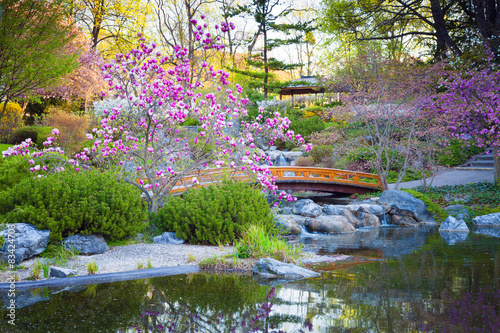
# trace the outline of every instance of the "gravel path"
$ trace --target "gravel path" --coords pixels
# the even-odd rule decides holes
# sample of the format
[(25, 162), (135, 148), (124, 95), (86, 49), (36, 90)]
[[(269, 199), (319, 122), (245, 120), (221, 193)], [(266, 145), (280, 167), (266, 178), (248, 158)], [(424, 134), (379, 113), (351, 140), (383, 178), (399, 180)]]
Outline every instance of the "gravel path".
[[(97, 273), (107, 273), (137, 270), (140, 261), (145, 269), (148, 264), (148, 259), (151, 263), (152, 267), (162, 267), (193, 264), (197, 264), (208, 257), (218, 256), (223, 256), (233, 252), (233, 247), (226, 247), (222, 249), (216, 246), (184, 245), (175, 245), (147, 244), (141, 243), (114, 247), (102, 254), (87, 256), (80, 255), (59, 267), (63, 267), (77, 270), (77, 275), (87, 275), (87, 264), (95, 261), (98, 267)], [(33, 265), (38, 261), (46, 260), (43, 258), (32, 258), (19, 264), (25, 268), (16, 272), (22, 282), (31, 275)], [(0, 272), (0, 283), (6, 282), (6, 279), (11, 276), (12, 272)], [(41, 279), (43, 279), (43, 270), (41, 274)]]

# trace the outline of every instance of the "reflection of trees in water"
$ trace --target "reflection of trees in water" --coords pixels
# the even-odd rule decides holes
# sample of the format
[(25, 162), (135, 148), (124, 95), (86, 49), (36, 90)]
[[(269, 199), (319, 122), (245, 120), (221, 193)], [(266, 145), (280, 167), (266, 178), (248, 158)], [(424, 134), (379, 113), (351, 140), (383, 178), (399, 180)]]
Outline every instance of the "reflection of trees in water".
[[(149, 332), (274, 332), (283, 332), (275, 328), (280, 325), (281, 319), (270, 316), (273, 305), (272, 301), (275, 295), (275, 288), (265, 287), (256, 285), (250, 276), (240, 276), (205, 274), (186, 275), (184, 279), (152, 279), (149, 286), (143, 312), (140, 320), (130, 327), (138, 331)], [(307, 328), (311, 325), (307, 321), (303, 327)]]

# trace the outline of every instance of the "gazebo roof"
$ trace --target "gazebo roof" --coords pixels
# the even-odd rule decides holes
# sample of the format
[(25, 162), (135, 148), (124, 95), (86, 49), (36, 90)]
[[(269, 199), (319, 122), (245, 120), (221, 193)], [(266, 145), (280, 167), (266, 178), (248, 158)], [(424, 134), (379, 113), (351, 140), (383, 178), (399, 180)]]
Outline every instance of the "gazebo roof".
[(280, 95), (295, 95), (314, 94), (321, 93), (325, 92), (325, 89), (321, 87), (318, 87), (318, 81), (316, 77), (312, 76), (301, 76), (301, 78), (299, 79), (292, 80), (290, 85), (280, 89)]

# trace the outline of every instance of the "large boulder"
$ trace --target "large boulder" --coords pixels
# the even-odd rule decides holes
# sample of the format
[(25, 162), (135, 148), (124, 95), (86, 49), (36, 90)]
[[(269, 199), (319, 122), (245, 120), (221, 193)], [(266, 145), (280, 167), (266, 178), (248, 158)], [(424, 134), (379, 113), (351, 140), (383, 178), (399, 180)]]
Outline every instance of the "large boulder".
[[(0, 236), (3, 236), (5, 241), (4, 245), (0, 250), (0, 259), (6, 261), (9, 259), (9, 255), (14, 254), (15, 265), (25, 260), (43, 252), (48, 244), (50, 236), (50, 230), (39, 230), (31, 224), (23, 223), (17, 223), (12, 226), (11, 224), (7, 229), (0, 231)], [(8, 251), (14, 249), (13, 253)], [(9, 241), (13, 239), (13, 243)]]
[(348, 209), (347, 208), (346, 206), (338, 205), (323, 205), (322, 210), (324, 215), (343, 215), (343, 212)]
[(303, 200), (298, 200), (294, 205), (292, 210), (294, 214), (300, 215), (308, 217), (316, 217), (322, 214), (322, 208), (312, 200), (308, 199), (301, 199)]
[(478, 227), (500, 227), (500, 213), (491, 213), (493, 214), (489, 214), (481, 216), (475, 217), (473, 220), (474, 225)]
[(416, 220), (412, 217), (407, 215), (403, 215), (393, 214), (391, 217), (391, 224), (395, 225), (408, 226), (418, 226), (418, 224)]
[(385, 215), (386, 211), (386, 207), (376, 204), (360, 204), (359, 206), (361, 211), (367, 213), (372, 214), (379, 217)]
[(354, 232), (355, 230), (354, 226), (348, 221), (346, 217), (338, 215), (330, 215), (326, 216), (320, 216), (313, 218), (307, 219), (304, 225), (309, 232), (317, 232), (322, 233), (333, 234), (347, 232)]
[[(301, 234), (301, 229), (299, 224), (291, 217), (294, 215), (288, 215), (276, 214), (275, 216), (275, 220), (278, 228), (282, 230), (284, 235), (297, 235)], [(307, 218), (302, 217), (301, 216), (304, 220)]]
[(469, 217), (469, 213), (468, 208), (464, 205), (451, 205), (444, 208), (444, 209), (449, 215), (453, 216), (459, 220), (461, 220), (465, 219)]
[(363, 225), (362, 221), (355, 216), (350, 209), (346, 209), (344, 210), (343, 210), (342, 214), (348, 221), (350, 223), (356, 228), (362, 227)]
[[(380, 203), (390, 205), (392, 209), (395, 209), (400, 212), (407, 212), (403, 215), (411, 216), (414, 220), (418, 222), (425, 221), (434, 221), (434, 219), (422, 200), (417, 199), (409, 193), (401, 191), (395, 190), (386, 190), (382, 195), (379, 200)], [(393, 210), (391, 210), (391, 214), (393, 214)]]
[(261, 258), (255, 265), (253, 269), (253, 274), (258, 275), (264, 278), (281, 278), (294, 280), (295, 279), (299, 279), (319, 276), (320, 274), (316, 272), (291, 264), (283, 263), (274, 259), (270, 258)]
[(165, 232), (161, 234), (161, 235), (153, 237), (153, 242), (157, 244), (172, 245), (177, 245), (182, 244), (186, 241), (182, 239), (179, 239), (175, 234), (175, 232)]
[(488, 236), (500, 238), (500, 228), (482, 227), (475, 227), (474, 229), (474, 233)]
[(101, 235), (78, 235), (73, 235), (66, 238), (62, 240), (62, 246), (69, 249), (77, 251), (81, 254), (86, 255), (90, 255), (103, 253), (109, 249), (103, 236)]
[(379, 227), (381, 224), (380, 220), (376, 215), (366, 212), (360, 212), (359, 214), (358, 212), (358, 217), (364, 227)]
[(469, 232), (469, 229), (466, 224), (464, 220), (462, 219), (459, 220), (452, 216), (450, 216), (442, 222), (439, 229), (439, 232)]

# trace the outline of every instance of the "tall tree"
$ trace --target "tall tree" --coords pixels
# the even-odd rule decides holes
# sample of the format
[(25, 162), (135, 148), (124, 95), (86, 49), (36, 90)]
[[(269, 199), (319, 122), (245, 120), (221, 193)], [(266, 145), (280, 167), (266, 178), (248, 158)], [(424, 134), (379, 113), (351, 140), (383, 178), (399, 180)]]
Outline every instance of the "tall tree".
[(52, 83), (65, 74), (71, 72), (77, 65), (78, 52), (68, 54), (65, 48), (75, 36), (72, 25), (65, 20), (67, 14), (60, 10), (63, 4), (62, 0), (45, 1), (31, 0), (0, 0), (1, 13), (0, 20), (0, 101), (4, 103), (0, 111), (0, 119), (3, 115), (8, 101), (15, 98), (24, 97), (31, 94), (35, 89), (45, 87)]
[[(257, 24), (257, 30), (249, 42), (248, 51), (248, 62), (250, 65), (264, 70), (264, 75), (259, 75), (256, 73), (248, 72), (247, 74), (256, 78), (263, 77), (263, 86), (264, 98), (268, 98), (269, 86), (270, 70), (283, 70), (295, 67), (298, 64), (285, 64), (284, 62), (268, 56), (268, 52), (275, 48), (286, 45), (290, 45), (303, 42), (305, 41), (304, 36), (313, 29), (311, 22), (281, 23), (280, 21), (294, 10), (291, 5), (286, 6), (283, 8), (281, 0), (252, 0), (247, 5), (239, 5), (230, 12), (231, 17), (239, 15), (246, 17), (252, 17)], [(287, 36), (290, 31), (303, 31), (304, 34), (295, 36), (290, 38), (283, 37), (283, 35)], [(259, 38), (262, 38), (262, 50), (255, 52), (255, 47)], [(271, 38), (270, 33), (273, 32), (280, 34), (277, 38)]]
[(441, 57), (447, 49), (458, 55), (462, 53), (461, 43), (466, 37), (467, 28), (478, 31), (483, 38), (491, 40), (494, 46), (499, 46), (500, 18), (500, 0), (494, 0), (482, 1), (478, 0), (395, 0), (391, 1), (383, 0), (323, 0), (324, 8), (322, 16), (322, 25), (326, 32), (346, 34), (355, 40), (377, 40), (394, 41), (398, 39), (402, 42), (410, 39), (424, 47), (431, 47), (435, 57)]

